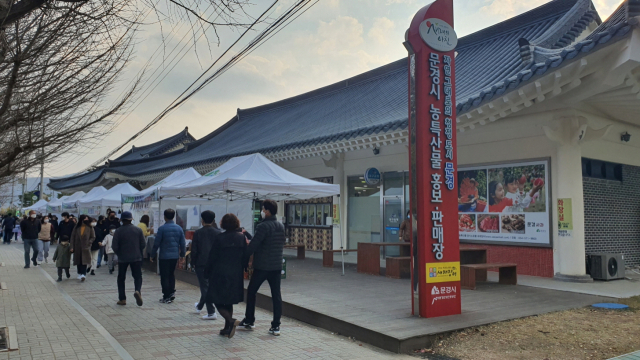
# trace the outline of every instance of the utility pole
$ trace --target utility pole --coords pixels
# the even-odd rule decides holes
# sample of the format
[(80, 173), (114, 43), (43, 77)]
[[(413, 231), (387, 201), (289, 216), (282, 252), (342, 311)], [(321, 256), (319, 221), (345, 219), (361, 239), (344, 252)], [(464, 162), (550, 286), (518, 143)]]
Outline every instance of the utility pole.
[(13, 209), (14, 201), (14, 196), (15, 180), (15, 176), (16, 175), (12, 176), (12, 188), (10, 204), (10, 209)]
[(26, 201), (26, 187), (27, 183), (26, 170), (23, 172), (22, 191), (22, 200), (21, 207), (25, 207)]
[(39, 200), (43, 199), (44, 191), (44, 146), (43, 148), (43, 152), (40, 173), (40, 189)]

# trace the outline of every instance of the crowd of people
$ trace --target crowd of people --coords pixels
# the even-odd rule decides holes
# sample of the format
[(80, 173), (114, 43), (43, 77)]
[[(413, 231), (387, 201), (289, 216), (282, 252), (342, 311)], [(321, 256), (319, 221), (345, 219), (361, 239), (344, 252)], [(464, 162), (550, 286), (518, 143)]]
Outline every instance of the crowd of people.
[[(220, 330), (220, 335), (230, 338), (234, 336), (236, 329), (255, 330), (255, 308), (257, 291), (266, 280), (270, 285), (273, 304), (273, 319), (269, 333), (276, 336), (280, 335), (280, 321), (282, 313), (282, 304), (280, 286), (285, 232), (283, 224), (276, 220), (277, 204), (274, 200), (265, 200), (261, 211), (262, 221), (257, 226), (253, 236), (242, 227), (238, 218), (232, 213), (223, 216), (218, 227), (214, 211), (203, 211), (200, 216), (202, 227), (194, 233), (191, 248), (191, 266), (195, 271), (200, 287), (200, 300), (194, 304), (194, 311), (199, 314), (206, 308), (203, 320), (217, 320), (216, 310), (225, 320), (224, 328)], [(113, 274), (117, 264), (118, 305), (125, 306), (127, 300), (125, 288), (126, 273), (129, 268), (134, 281), (134, 297), (138, 306), (142, 306), (142, 263), (146, 246), (146, 237), (153, 234), (147, 215), (142, 216), (138, 225), (133, 225), (132, 213), (125, 210), (118, 219), (115, 212), (108, 209), (106, 218), (101, 215), (97, 219), (82, 214), (77, 218), (65, 211), (60, 222), (51, 214), (42, 216), (33, 211), (21, 219), (13, 216), (4, 216), (0, 227), (3, 231), (3, 243), (10, 244), (14, 229), (19, 228), (24, 247), (25, 269), (43, 262), (48, 263), (50, 243), (59, 242), (52, 257), (58, 272), (58, 282), (63, 281), (63, 275), (70, 279), (71, 261), (76, 268), (77, 278), (82, 283), (101, 266), (103, 257), (107, 264), (109, 274)], [(159, 303), (170, 304), (176, 299), (175, 272), (177, 262), (186, 255), (186, 243), (183, 228), (175, 223), (176, 211), (167, 208), (164, 212), (164, 225), (158, 227), (149, 261), (158, 263), (161, 280), (162, 296)], [(245, 318), (240, 321), (233, 317), (233, 306), (244, 301), (246, 305)], [(246, 300), (244, 294), (244, 275), (251, 257), (253, 272), (248, 287)]]

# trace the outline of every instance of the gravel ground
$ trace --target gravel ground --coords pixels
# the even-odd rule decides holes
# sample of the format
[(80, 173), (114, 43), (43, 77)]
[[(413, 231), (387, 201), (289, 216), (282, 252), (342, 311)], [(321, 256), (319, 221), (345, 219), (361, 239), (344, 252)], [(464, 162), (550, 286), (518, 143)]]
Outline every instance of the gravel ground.
[(619, 301), (630, 306), (630, 310), (622, 311), (610, 311), (585, 308), (553, 313), (498, 323), (481, 327), (467, 329), (442, 338), (430, 349), (423, 349), (413, 355), (424, 359), (441, 360), (467, 359), (480, 360), (531, 359), (549, 360), (590, 359), (607, 359), (634, 351), (640, 350), (640, 296)]

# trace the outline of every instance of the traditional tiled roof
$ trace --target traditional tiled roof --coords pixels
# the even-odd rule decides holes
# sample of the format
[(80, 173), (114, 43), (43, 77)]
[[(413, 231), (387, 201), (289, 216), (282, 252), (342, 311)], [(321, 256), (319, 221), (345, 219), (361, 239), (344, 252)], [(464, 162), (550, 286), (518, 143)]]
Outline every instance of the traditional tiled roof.
[[(238, 111), (236, 116), (226, 124), (207, 136), (186, 146), (186, 151), (163, 155), (150, 159), (128, 161), (115, 166), (113, 162), (106, 171), (132, 178), (153, 173), (167, 172), (177, 169), (221, 162), (235, 156), (258, 152), (267, 154), (370, 135), (407, 129), (407, 59), (405, 58), (357, 76), (301, 95), (258, 107)], [(555, 0), (521, 15), (461, 38), (458, 44), (456, 62), (456, 90), (458, 115), (463, 114), (507, 92), (513, 91), (535, 77), (543, 75), (550, 69), (623, 37), (629, 31), (627, 2), (608, 20), (582, 41), (572, 44), (591, 22), (601, 22), (590, 0)]]
[(157, 156), (169, 151), (177, 146), (195, 141), (195, 139), (188, 131), (188, 127), (185, 127), (185, 129), (177, 134), (154, 143), (139, 147), (132, 146), (131, 150), (110, 162), (115, 163), (123, 161), (130, 161)]

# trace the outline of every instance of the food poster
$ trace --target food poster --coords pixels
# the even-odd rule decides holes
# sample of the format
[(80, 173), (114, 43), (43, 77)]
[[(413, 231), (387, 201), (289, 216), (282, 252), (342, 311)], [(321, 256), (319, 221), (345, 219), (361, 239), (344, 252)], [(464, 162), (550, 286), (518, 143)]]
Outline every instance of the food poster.
[(501, 243), (551, 245), (548, 179), (548, 161), (534, 161), (520, 163), (462, 168), (458, 171), (458, 215), (460, 239), (469, 242), (497, 242)]

